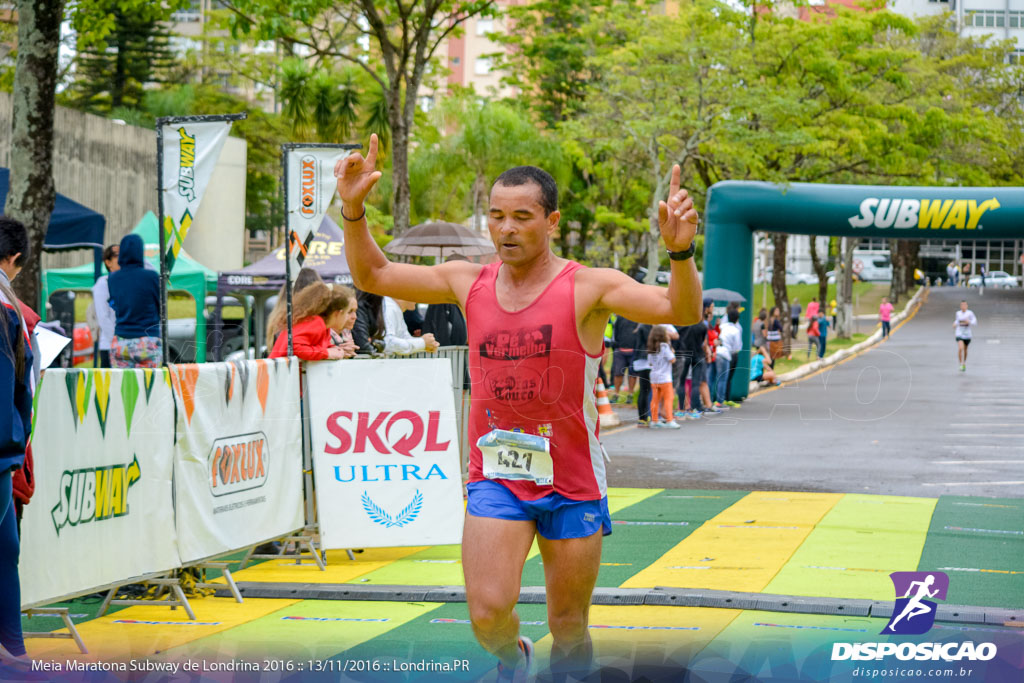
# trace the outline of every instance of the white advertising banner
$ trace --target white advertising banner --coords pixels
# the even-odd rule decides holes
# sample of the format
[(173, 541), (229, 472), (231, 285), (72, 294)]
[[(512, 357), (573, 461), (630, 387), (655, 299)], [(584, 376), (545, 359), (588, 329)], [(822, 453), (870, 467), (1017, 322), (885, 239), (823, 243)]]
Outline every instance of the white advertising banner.
[(307, 364), (307, 404), (311, 422), (313, 461), (321, 536), (325, 548), (352, 548), (452, 544), (461, 542), (464, 508), (456, 417), (452, 392), (451, 365), (447, 359), (404, 359), (323, 362)]
[(176, 515), (179, 553), (184, 564), (273, 539), (304, 527), (299, 377), (299, 361), (294, 358), (170, 366), (178, 424), (174, 458)]
[(290, 274), (293, 283), (302, 266), (319, 227), (335, 193), (337, 180), (334, 175), (334, 165), (350, 153), (350, 149), (333, 147), (298, 147), (287, 149), (286, 156), (288, 183), (286, 190), (286, 204), (288, 215), (288, 228), (291, 234), (288, 242), (291, 261)]
[(32, 445), (37, 489), (23, 519), (20, 567), (22, 606), (37, 605), (134, 577), (179, 568), (172, 500), (172, 464), (174, 433), (173, 401), (165, 370), (53, 370), (46, 370), (38, 390)]
[(168, 271), (170, 271), (183, 245), (187, 233), (193, 222), (232, 124), (230, 120), (208, 120), (204, 121), (181, 121), (162, 125), (162, 149), (161, 190), (163, 198), (164, 230), (166, 241)]

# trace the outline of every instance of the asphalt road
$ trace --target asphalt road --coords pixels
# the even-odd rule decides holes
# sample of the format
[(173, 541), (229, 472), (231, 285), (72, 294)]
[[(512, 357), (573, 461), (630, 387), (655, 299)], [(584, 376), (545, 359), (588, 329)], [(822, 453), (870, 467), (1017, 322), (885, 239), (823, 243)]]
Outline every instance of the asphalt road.
[[(895, 331), (889, 340), (860, 355), (820, 373), (749, 398), (741, 407), (718, 416), (683, 423), (680, 430), (645, 430), (630, 426), (606, 430), (601, 438), (611, 459), (608, 484), (616, 486), (852, 492), (932, 497), (945, 494), (1008, 497), (1024, 497), (1024, 291), (986, 290), (982, 297), (976, 290), (932, 288), (918, 314)], [(958, 369), (952, 323), (962, 297), (978, 317), (965, 373)], [(635, 408), (622, 414), (635, 417)]]

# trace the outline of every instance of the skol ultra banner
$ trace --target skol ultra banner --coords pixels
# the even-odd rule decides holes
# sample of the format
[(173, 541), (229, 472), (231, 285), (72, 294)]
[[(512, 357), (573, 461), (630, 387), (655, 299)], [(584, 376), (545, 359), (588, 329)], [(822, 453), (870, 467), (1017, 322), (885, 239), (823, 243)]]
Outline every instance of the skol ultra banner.
[(335, 163), (349, 154), (348, 148), (300, 147), (285, 150), (288, 180), (286, 191), (286, 201), (290, 238), (288, 242), (291, 261), (290, 274), (293, 282), (304, 263), (312, 242), (335, 193), (336, 183), (334, 169)]
[(308, 391), (306, 397), (311, 422), (313, 459), (320, 528), (325, 548), (350, 548), (450, 544), (461, 541), (463, 517), (463, 494), (450, 364), (446, 359), (403, 359), (312, 363), (307, 366)]
[(208, 120), (204, 121), (187, 121), (167, 123), (161, 126), (163, 159), (163, 164), (160, 170), (164, 215), (164, 230), (166, 241), (166, 259), (168, 271), (172, 269), (197, 212), (231, 126), (231, 120)]
[(177, 409), (177, 440), (174, 458), (179, 552), (183, 562), (191, 562), (278, 537), (304, 527), (298, 359), (280, 359), (169, 366), (169, 370)]
[(176, 543), (172, 496), (172, 450), (174, 439), (174, 409), (165, 370), (50, 370), (45, 371), (38, 393), (33, 439), (36, 490), (23, 519), (20, 570), (23, 605), (43, 604), (61, 597), (153, 572), (169, 570), (180, 566)]

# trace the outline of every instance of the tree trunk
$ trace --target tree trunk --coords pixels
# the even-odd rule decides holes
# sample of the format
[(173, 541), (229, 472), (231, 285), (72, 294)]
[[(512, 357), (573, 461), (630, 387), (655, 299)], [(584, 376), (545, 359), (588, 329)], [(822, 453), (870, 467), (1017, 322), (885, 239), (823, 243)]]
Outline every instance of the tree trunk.
[(409, 227), (410, 213), (410, 201), (411, 197), (408, 168), (408, 150), (409, 128), (403, 116), (398, 115), (392, 123), (392, 175), (394, 196), (392, 208), (393, 218), (393, 236), (398, 237)]
[(18, 0), (15, 7), (18, 14), (18, 50), (13, 87), (13, 108), (10, 159), (10, 187), (3, 213), (25, 224), (28, 231), (31, 253), (22, 272), (13, 284), (19, 297), (46, 317), (40, 305), (42, 247), (55, 201), (55, 188), (52, 174), (53, 134), (60, 26), (63, 15), (63, 2), (59, 0)]
[(888, 241), (893, 274), (891, 278), (889, 300), (895, 306), (899, 302), (905, 280), (905, 266), (901, 246), (902, 240), (890, 239)]
[(824, 260), (820, 258), (817, 249), (816, 240), (816, 236), (810, 235), (809, 250), (813, 269), (818, 279), (818, 299), (822, 306), (826, 300), (828, 283), (827, 282), (827, 261), (828, 253)]
[(906, 268), (905, 273), (905, 285), (904, 292), (910, 292), (915, 288), (914, 270), (920, 266), (920, 259), (919, 255), (920, 247), (920, 242), (917, 240), (904, 240), (905, 250), (904, 256)]
[(836, 338), (849, 339), (853, 333), (853, 252), (859, 242), (859, 238), (843, 238), (841, 250), (843, 267), (839, 274), (837, 290)]
[(791, 323), (789, 310), (788, 293), (785, 280), (786, 274), (786, 260), (788, 239), (789, 235), (785, 233), (773, 233), (771, 237), (774, 249), (773, 258), (772, 288), (775, 306), (779, 308), (783, 327), (783, 340), (784, 354), (788, 356), (791, 351)]

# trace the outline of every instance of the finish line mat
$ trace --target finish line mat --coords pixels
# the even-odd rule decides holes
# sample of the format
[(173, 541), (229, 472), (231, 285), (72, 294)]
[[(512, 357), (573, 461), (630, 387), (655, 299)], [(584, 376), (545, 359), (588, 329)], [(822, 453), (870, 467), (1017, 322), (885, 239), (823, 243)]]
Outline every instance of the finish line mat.
[[(947, 604), (1024, 609), (1024, 499), (945, 497), (937, 499), (847, 494), (626, 489), (609, 491), (614, 533), (605, 539), (598, 585), (605, 588), (706, 588), (808, 596), (893, 601), (891, 571), (945, 571), (951, 579)], [(198, 619), (190, 623), (182, 611), (159, 606), (126, 607), (96, 620), (95, 601), (71, 601), (71, 611), (90, 653), (83, 662), (146, 657), (217, 660), (266, 656), (333, 661), (406, 657), (408, 661), (451, 659), (467, 660), (468, 672), (444, 672), (453, 680), (476, 680), (495, 664), (475, 643), (463, 603), (246, 599), (243, 605), (222, 597), (191, 600)], [(849, 636), (851, 640), (884, 640), (879, 619), (693, 607), (593, 606), (590, 626), (599, 662), (623, 673), (630, 662), (672, 670), (689, 664), (695, 680), (713, 680), (713, 667), (730, 662), (758, 678), (770, 679), (771, 659), (753, 645), (768, 643), (800, 661), (820, 655), (821, 644)], [(368, 549), (349, 560), (343, 551), (328, 551), (328, 572), (286, 559), (265, 561), (233, 574), (238, 582), (386, 585), (463, 585), (459, 546)], [(946, 624), (930, 631), (982, 640), (989, 637), (1010, 638), (1024, 645), (1024, 629), (990, 625)], [(524, 634), (533, 637), (543, 658), (551, 648), (545, 605), (519, 605)], [(27, 640), (33, 658), (78, 658), (72, 640)], [(534, 554), (524, 567), (523, 586), (543, 586), (542, 558)], [(59, 620), (39, 617), (22, 621), (26, 630), (58, 630)], [(431, 680), (431, 671), (403, 671), (400, 680)], [(381, 672), (365, 671), (355, 680), (399, 680)]]

